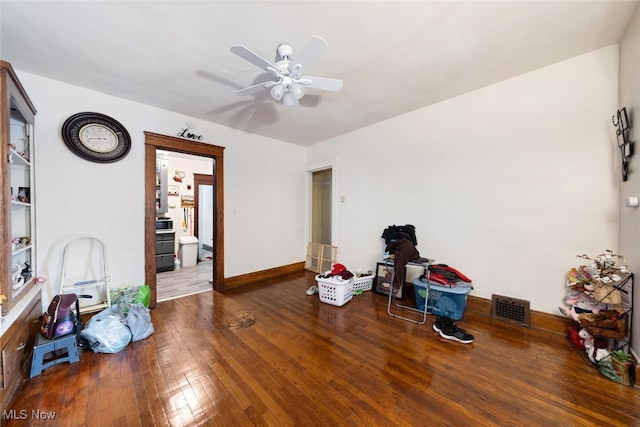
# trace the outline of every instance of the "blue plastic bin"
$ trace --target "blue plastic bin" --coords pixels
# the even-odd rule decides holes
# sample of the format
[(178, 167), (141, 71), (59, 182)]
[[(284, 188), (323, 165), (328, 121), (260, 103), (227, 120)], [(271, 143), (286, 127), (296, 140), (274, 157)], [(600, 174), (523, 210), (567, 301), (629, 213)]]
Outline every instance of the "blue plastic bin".
[[(467, 296), (472, 289), (472, 285), (458, 285), (454, 287), (447, 287), (438, 285), (430, 283), (431, 299), (430, 303), (427, 307), (427, 311), (436, 315), (448, 317), (454, 320), (458, 320), (462, 319), (467, 302)], [(416, 306), (419, 310), (424, 310), (427, 293), (427, 284), (418, 278), (413, 281)]]

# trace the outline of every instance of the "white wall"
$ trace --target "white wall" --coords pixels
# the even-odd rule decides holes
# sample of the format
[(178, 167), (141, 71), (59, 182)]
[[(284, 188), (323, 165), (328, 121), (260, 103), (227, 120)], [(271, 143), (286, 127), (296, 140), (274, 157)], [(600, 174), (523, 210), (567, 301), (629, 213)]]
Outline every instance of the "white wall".
[(611, 114), (617, 110), (618, 46), (612, 46), (502, 82), (311, 147), (308, 151), (307, 164), (312, 165), (335, 158), (337, 235), (338, 259), (348, 267), (375, 266), (383, 250), (382, 231), (390, 224), (414, 224), (417, 229), (418, 249), (421, 255), (458, 268), (472, 279), (475, 287), (471, 294), (486, 298), (499, 294), (530, 300), (532, 309), (557, 314), (564, 287), (565, 273), (581, 261), (574, 255), (585, 253), (595, 255), (609, 248), (618, 249), (618, 196), (619, 176)]
[[(625, 34), (620, 46), (620, 59), (619, 108), (626, 107), (632, 125), (630, 139), (635, 142), (635, 154), (630, 160), (630, 172), (627, 181), (622, 183), (619, 203), (621, 211), (620, 220), (620, 252), (627, 258), (631, 271), (639, 274), (640, 260), (640, 211), (636, 208), (626, 208), (624, 201), (628, 196), (640, 196), (640, 64), (640, 8), (635, 14)], [(634, 294), (634, 306), (636, 310), (633, 323), (632, 338), (633, 350), (636, 356), (640, 356), (640, 310), (640, 292), (636, 281), (636, 290)]]
[[(566, 270), (578, 264), (577, 253), (597, 254), (608, 248), (618, 249), (619, 173), (611, 116), (617, 108), (618, 46), (613, 46), (541, 69), (306, 149), (233, 130), (202, 121), (18, 71), (18, 75), (39, 111), (36, 120), (36, 173), (38, 196), (38, 274), (49, 279), (43, 301), (47, 301), (57, 287), (63, 245), (76, 235), (87, 234), (103, 239), (107, 245), (112, 287), (140, 284), (144, 281), (144, 198), (143, 159), (144, 130), (173, 136), (188, 122), (194, 123), (207, 142), (225, 147), (225, 277), (229, 277), (304, 260), (306, 244), (305, 165), (316, 165), (330, 159), (335, 163), (336, 242), (340, 260), (349, 266), (373, 268), (384, 247), (379, 236), (387, 225), (412, 223), (417, 227), (420, 254), (457, 267), (475, 281), (474, 295), (490, 298), (493, 293), (531, 300), (532, 309), (557, 313)], [(104, 165), (86, 162), (65, 149), (58, 132), (67, 116), (82, 111), (97, 111), (114, 117), (128, 128), (134, 144), (129, 155), (120, 162)]]
[[(63, 246), (77, 235), (90, 235), (104, 241), (107, 249), (111, 286), (116, 288), (144, 284), (144, 130), (167, 135), (176, 135), (188, 122), (193, 123), (206, 142), (225, 147), (225, 276), (229, 277), (297, 262), (304, 260), (304, 173), (305, 148), (244, 133), (159, 109), (15, 70), (38, 111), (35, 129), (36, 138), (37, 234), (37, 274), (47, 279), (43, 296), (44, 305), (58, 290)], [(80, 159), (65, 147), (60, 137), (60, 128), (68, 116), (83, 111), (93, 111), (106, 114), (121, 122), (132, 136), (132, 148), (127, 157), (113, 164), (97, 164)]]

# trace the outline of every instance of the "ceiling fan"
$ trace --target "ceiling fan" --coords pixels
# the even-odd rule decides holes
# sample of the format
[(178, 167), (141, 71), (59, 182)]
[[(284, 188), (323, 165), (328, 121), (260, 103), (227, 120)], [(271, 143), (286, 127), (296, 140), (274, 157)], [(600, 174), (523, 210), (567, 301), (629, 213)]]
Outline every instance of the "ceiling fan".
[(286, 44), (280, 44), (277, 48), (277, 54), (280, 59), (274, 65), (249, 49), (242, 45), (233, 45), (230, 50), (235, 54), (271, 74), (274, 79), (247, 87), (235, 92), (239, 95), (250, 95), (269, 88), (271, 96), (278, 101), (282, 100), (284, 106), (298, 106), (300, 98), (304, 97), (305, 87), (330, 91), (339, 91), (343, 85), (343, 80), (302, 75), (302, 71), (310, 66), (328, 47), (327, 41), (320, 37), (314, 35), (296, 57), (292, 59), (293, 48)]

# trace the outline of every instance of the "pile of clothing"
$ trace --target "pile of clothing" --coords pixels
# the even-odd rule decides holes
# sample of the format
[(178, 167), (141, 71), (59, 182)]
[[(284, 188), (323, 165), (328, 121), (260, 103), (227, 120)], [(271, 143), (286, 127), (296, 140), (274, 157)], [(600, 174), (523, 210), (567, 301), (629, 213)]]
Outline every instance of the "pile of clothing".
[(356, 275), (350, 271), (343, 264), (337, 263), (333, 265), (332, 270), (318, 276), (318, 277), (323, 278), (340, 277), (341, 279), (348, 280)]
[[(472, 286), (472, 281), (465, 275), (456, 269), (445, 264), (433, 264), (428, 267), (428, 280), (432, 283), (443, 286), (451, 287), (458, 286)], [(422, 281), (426, 281), (426, 278)]]
[[(394, 241), (387, 245), (386, 252), (393, 256), (394, 267), (394, 271), (402, 273), (407, 263), (412, 262), (420, 262), (421, 258), (419, 253), (412, 241), (406, 238), (401, 238), (400, 240)], [(392, 284), (394, 289), (399, 289), (402, 285), (405, 279), (404, 274), (394, 274)]]
[(418, 244), (415, 232), (415, 226), (408, 224), (403, 226), (392, 225), (387, 227), (383, 232), (382, 237), (385, 241), (386, 245), (402, 239), (407, 239), (415, 246)]

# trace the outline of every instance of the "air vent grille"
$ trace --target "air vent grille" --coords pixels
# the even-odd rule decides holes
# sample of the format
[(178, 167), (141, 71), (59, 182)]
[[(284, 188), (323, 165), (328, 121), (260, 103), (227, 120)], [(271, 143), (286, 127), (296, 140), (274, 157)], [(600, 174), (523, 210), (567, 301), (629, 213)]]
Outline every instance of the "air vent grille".
[(492, 295), (492, 317), (497, 319), (527, 327), (530, 327), (530, 305), (529, 301), (498, 295)]

